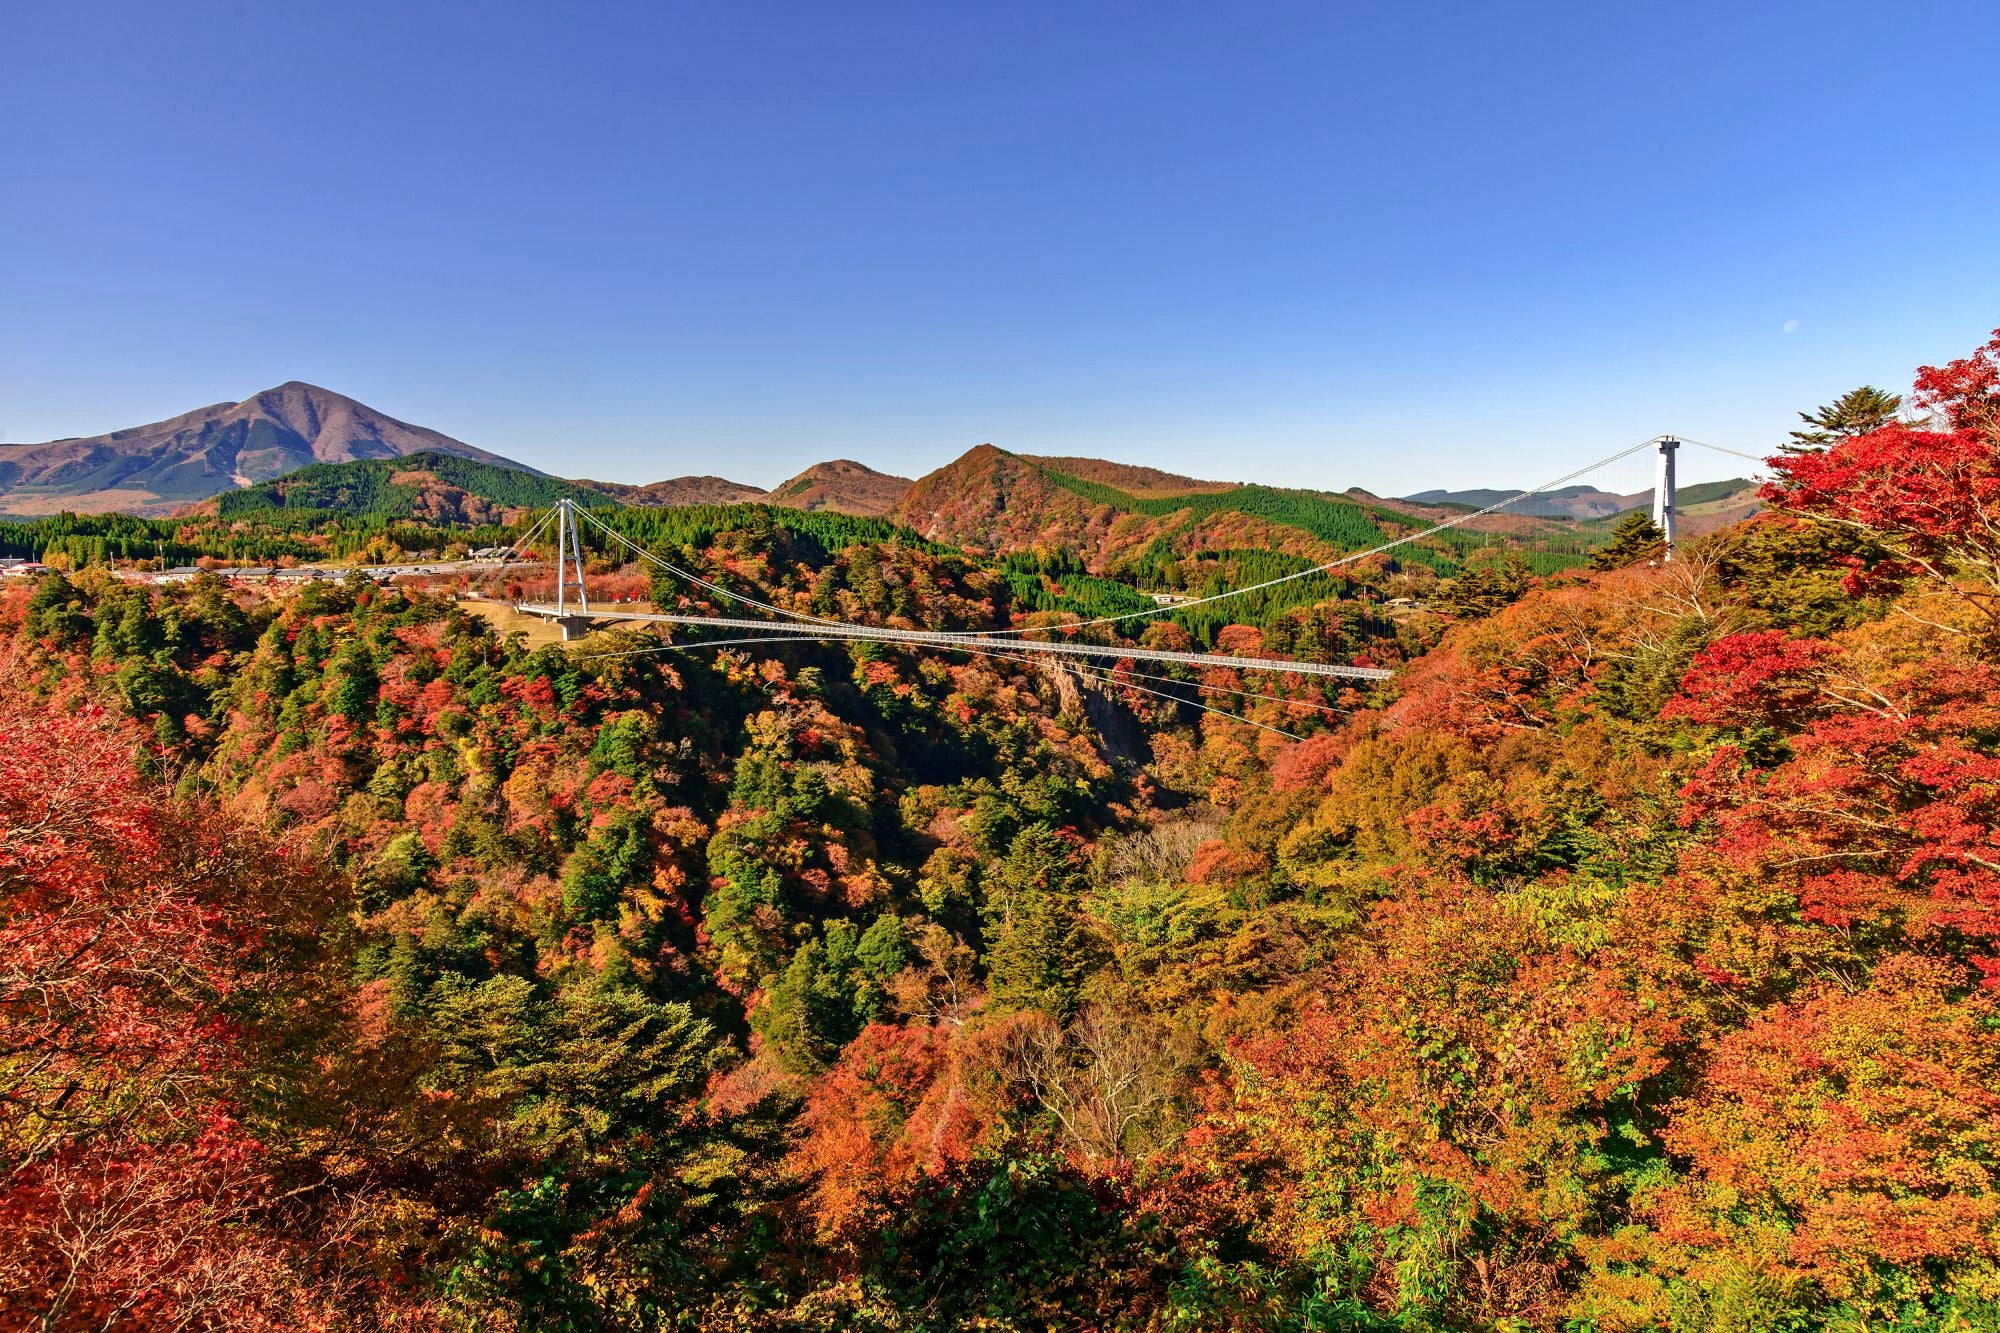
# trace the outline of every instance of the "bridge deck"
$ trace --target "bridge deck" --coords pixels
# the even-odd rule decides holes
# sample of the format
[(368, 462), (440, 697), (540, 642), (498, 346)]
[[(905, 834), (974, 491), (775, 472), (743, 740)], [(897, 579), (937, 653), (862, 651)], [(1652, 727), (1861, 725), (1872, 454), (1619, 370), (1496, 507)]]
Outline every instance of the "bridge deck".
[(1032, 651), (1093, 658), (1124, 659), (1365, 680), (1386, 680), (1394, 676), (1390, 670), (1342, 665), (1010, 637), (1002, 638), (969, 633), (931, 632), (834, 623), (812, 623), (582, 609), (541, 604), (515, 604), (518, 613), (561, 619), (617, 620), (749, 630), (772, 634), (792, 634), (804, 640), (862, 639), (872, 641), (909, 644), (947, 650)]

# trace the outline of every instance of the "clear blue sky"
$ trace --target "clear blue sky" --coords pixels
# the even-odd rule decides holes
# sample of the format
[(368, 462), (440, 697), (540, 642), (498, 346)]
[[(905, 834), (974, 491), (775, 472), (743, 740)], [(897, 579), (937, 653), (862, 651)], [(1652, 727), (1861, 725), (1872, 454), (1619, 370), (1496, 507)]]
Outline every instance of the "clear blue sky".
[[(186, 3), (7, 0), (0, 36), (0, 431), (13, 442), (103, 431), (302, 378), (557, 473), (634, 481), (705, 471), (766, 485), (830, 455), (915, 475), (984, 440), (1029, 453), (1086, 453), (1212, 476), (1399, 493), (1435, 485), (1529, 484), (1668, 428), (1761, 453), (1808, 407), (1864, 380), (1904, 389), (1912, 366), (1964, 353), (2000, 322), (2000, 7), (1978, 4), (912, 4)], [(1603, 478), (1620, 490), (1647, 484), (1643, 458)], [(1727, 460), (1687, 459), (1694, 478), (1733, 473)]]

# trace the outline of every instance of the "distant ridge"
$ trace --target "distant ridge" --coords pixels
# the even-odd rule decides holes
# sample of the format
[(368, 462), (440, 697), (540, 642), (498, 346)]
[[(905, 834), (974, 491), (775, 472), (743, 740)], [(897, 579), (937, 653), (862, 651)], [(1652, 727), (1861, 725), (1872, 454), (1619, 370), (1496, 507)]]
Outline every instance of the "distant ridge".
[[(1757, 483), (1744, 477), (1682, 486), (1676, 489), (1684, 536), (1697, 536), (1758, 512)], [(1655, 494), (1651, 488), (1625, 496), (1579, 485), (1542, 493), (1507, 508), (1506, 513), (1524, 517), (1565, 518), (1583, 521), (1607, 518), (1635, 509), (1650, 509)], [(1400, 504), (1479, 510), (1527, 492), (1520, 489), (1475, 489), (1452, 491), (1439, 489), (1402, 497)]]
[(393, 458), (310, 465), (253, 486), (227, 491), (177, 508), (177, 514), (235, 517), (276, 510), (348, 514), (474, 525), (506, 522), (529, 509), (544, 508), (565, 495), (591, 505), (610, 504), (651, 507), (764, 504), (804, 511), (823, 510), (859, 517), (881, 517), (861, 506), (888, 507), (879, 497), (900, 495), (908, 483), (845, 461), (818, 465), (780, 490), (791, 490), (788, 498), (715, 476), (682, 477), (641, 485), (567, 479), (434, 450)]
[(681, 477), (643, 484), (578, 481), (577, 486), (630, 505), (659, 506), (759, 503), (809, 511), (822, 509), (861, 517), (880, 517), (889, 513), (911, 484), (908, 479), (881, 473), (851, 460), (832, 460), (815, 464), (771, 491), (712, 475)]
[(429, 429), (395, 419), (340, 393), (292, 380), (239, 402), (213, 404), (166, 420), (99, 435), (23, 445), (0, 445), (0, 512), (31, 516), (58, 511), (163, 513), (185, 503), (278, 477), (310, 464), (404, 457), (419, 452), (445, 453), (523, 471), (534, 470)]
[[(1627, 496), (1578, 485), (1542, 493), (1509, 508), (1508, 512), (1531, 517), (1564, 517), (1582, 519), (1607, 517), (1641, 504), (1651, 504), (1651, 490)], [(1434, 489), (1400, 498), (1408, 504), (1482, 508), (1525, 493), (1522, 489), (1482, 489), (1454, 490)]]

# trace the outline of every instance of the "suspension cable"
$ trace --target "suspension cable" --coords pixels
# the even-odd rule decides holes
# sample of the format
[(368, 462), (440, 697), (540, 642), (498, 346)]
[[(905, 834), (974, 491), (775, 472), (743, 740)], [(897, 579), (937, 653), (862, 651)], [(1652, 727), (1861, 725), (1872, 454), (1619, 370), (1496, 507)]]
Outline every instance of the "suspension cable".
[[(1278, 727), (1256, 721), (1248, 717), (1202, 703), (1198, 700), (1185, 700), (1156, 689), (1119, 680), (1107, 671), (1090, 665), (1063, 663), (1063, 666), (1125, 688), (1137, 690), (1179, 704), (1184, 704), (1298, 741), (1305, 737)], [(1037, 665), (1034, 658), (1003, 653), (981, 652), (978, 655), (1030, 665)], [(1196, 686), (1192, 688), (1213, 688), (1226, 693), (1240, 693), (1218, 687)]]
[(1251, 699), (1270, 701), (1293, 707), (1303, 708), (1340, 716), (1350, 716), (1354, 710), (1346, 709), (1268, 694), (1209, 685), (1203, 682), (1184, 681), (1171, 676), (1142, 672), (1132, 668), (1114, 665), (1101, 670), (1121, 676), (1132, 676), (1144, 679), (1180, 685), (1187, 688), (1209, 690)]
[(719, 595), (774, 614), (784, 618), (810, 624), (831, 625), (843, 623), (778, 607), (738, 593), (678, 567), (654, 553), (640, 546), (585, 510), (579, 510), (590, 523), (634, 554), (687, 581)]
[[(850, 622), (835, 621), (791, 611), (740, 595), (681, 570), (593, 518), (597, 526), (630, 551), (676, 574), (722, 595), (806, 624), (853, 628)], [(1172, 677), (1140, 672), (1126, 668), (1123, 673), (1144, 678), (1233, 694), (1344, 715), (1351, 710), (1339, 710), (1273, 696), (1180, 681)], [(684, 645), (669, 645), (657, 650), (638, 650), (639, 652), (660, 651), (684, 647), (692, 648), (737, 644), (803, 640), (819, 642), (850, 641), (892, 643), (899, 642), (892, 640), (871, 640), (861, 636), (841, 635), (840, 640), (814, 639), (808, 635), (794, 633), (779, 636), (736, 639)], [(960, 650), (960, 643), (976, 643), (980, 641), (975, 634), (939, 631), (952, 636), (958, 642), (940, 646), (952, 651)], [(634, 654), (620, 653), (601, 656), (625, 656)], [(1137, 690), (1145, 687), (1133, 686)]]
[(1719, 453), (1730, 455), (1768, 466), (1769, 459), (1726, 447), (1692, 439), (1682, 436), (1674, 436), (1677, 440)]
[(494, 573), (503, 572), (509, 557), (521, 555), (524, 549), (547, 524), (555, 512), (551, 510), (546, 512), (520, 536), (502, 549), (501, 563), (502, 569)]
[[(671, 652), (777, 642), (812, 643), (874, 642), (896, 647), (910, 647), (906, 643), (847, 635), (820, 639), (804, 633), (789, 633), (780, 635), (734, 638), (685, 644), (665, 644), (647, 648), (584, 656), (583, 660), (601, 660)], [(1087, 664), (1064, 662), (1059, 666), (1114, 684), (1201, 709), (1299, 741), (1304, 737), (1253, 719), (1119, 679), (1112, 671)], [(1262, 700), (1343, 716), (1351, 711), (1203, 683), (1178, 681), (1172, 678), (1127, 670), (1123, 673), (1180, 685), (1187, 688)], [(941, 646), (940, 651), (961, 652), (974, 656), (1032, 666), (1048, 664), (1041, 659), (1013, 652), (985, 650), (968, 646)], [(1031, 651), (1031, 645), (1023, 645), (1023, 652)]]
[(554, 515), (554, 509), (543, 514), (523, 535), (517, 538), (504, 549), (507, 552), (519, 555), (523, 547), (527, 546)]

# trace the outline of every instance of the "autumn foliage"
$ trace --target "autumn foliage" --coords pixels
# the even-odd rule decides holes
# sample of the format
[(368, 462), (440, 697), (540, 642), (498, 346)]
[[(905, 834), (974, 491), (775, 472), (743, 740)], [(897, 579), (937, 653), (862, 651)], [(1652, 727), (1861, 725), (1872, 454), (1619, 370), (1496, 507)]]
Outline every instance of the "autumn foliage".
[[(1767, 514), (1649, 561), (1539, 579), (1515, 564), (1472, 570), (1372, 651), (1411, 659), (1379, 693), (1331, 695), (1232, 671), (1164, 682), (1160, 694), (1009, 661), (828, 644), (662, 657), (638, 634), (537, 649), (426, 588), (140, 589), (94, 571), (0, 591), (8, 669), (0, 725), (0, 1328), (1531, 1330), (1964, 1330), (2000, 1327), (2000, 547), (2000, 338), (1918, 378), (1913, 419), (1774, 459)], [(749, 523), (703, 527), (681, 559), (793, 608), (895, 624), (962, 624), (1088, 583), (1073, 553), (1043, 550), (1001, 566), (872, 536), (828, 545)], [(1264, 652), (1337, 642), (1346, 614), (1333, 601), (1214, 635)], [(1105, 510), (1101, 544), (1132, 536)]]
[(299, 911), (322, 887), (284, 853), (172, 799), (133, 770), (137, 749), (127, 728), (93, 708), (51, 713), (14, 698), (0, 714), (0, 991), (5, 1189), (0, 1192), (0, 1283), (36, 1327), (279, 1326), (302, 1313), (294, 1268), (299, 1252), (271, 1222), (273, 1184), (263, 1143), (239, 1120), (249, 1081), (278, 1072), (286, 1058), (269, 1047), (292, 1038), (311, 965), (310, 922)]

